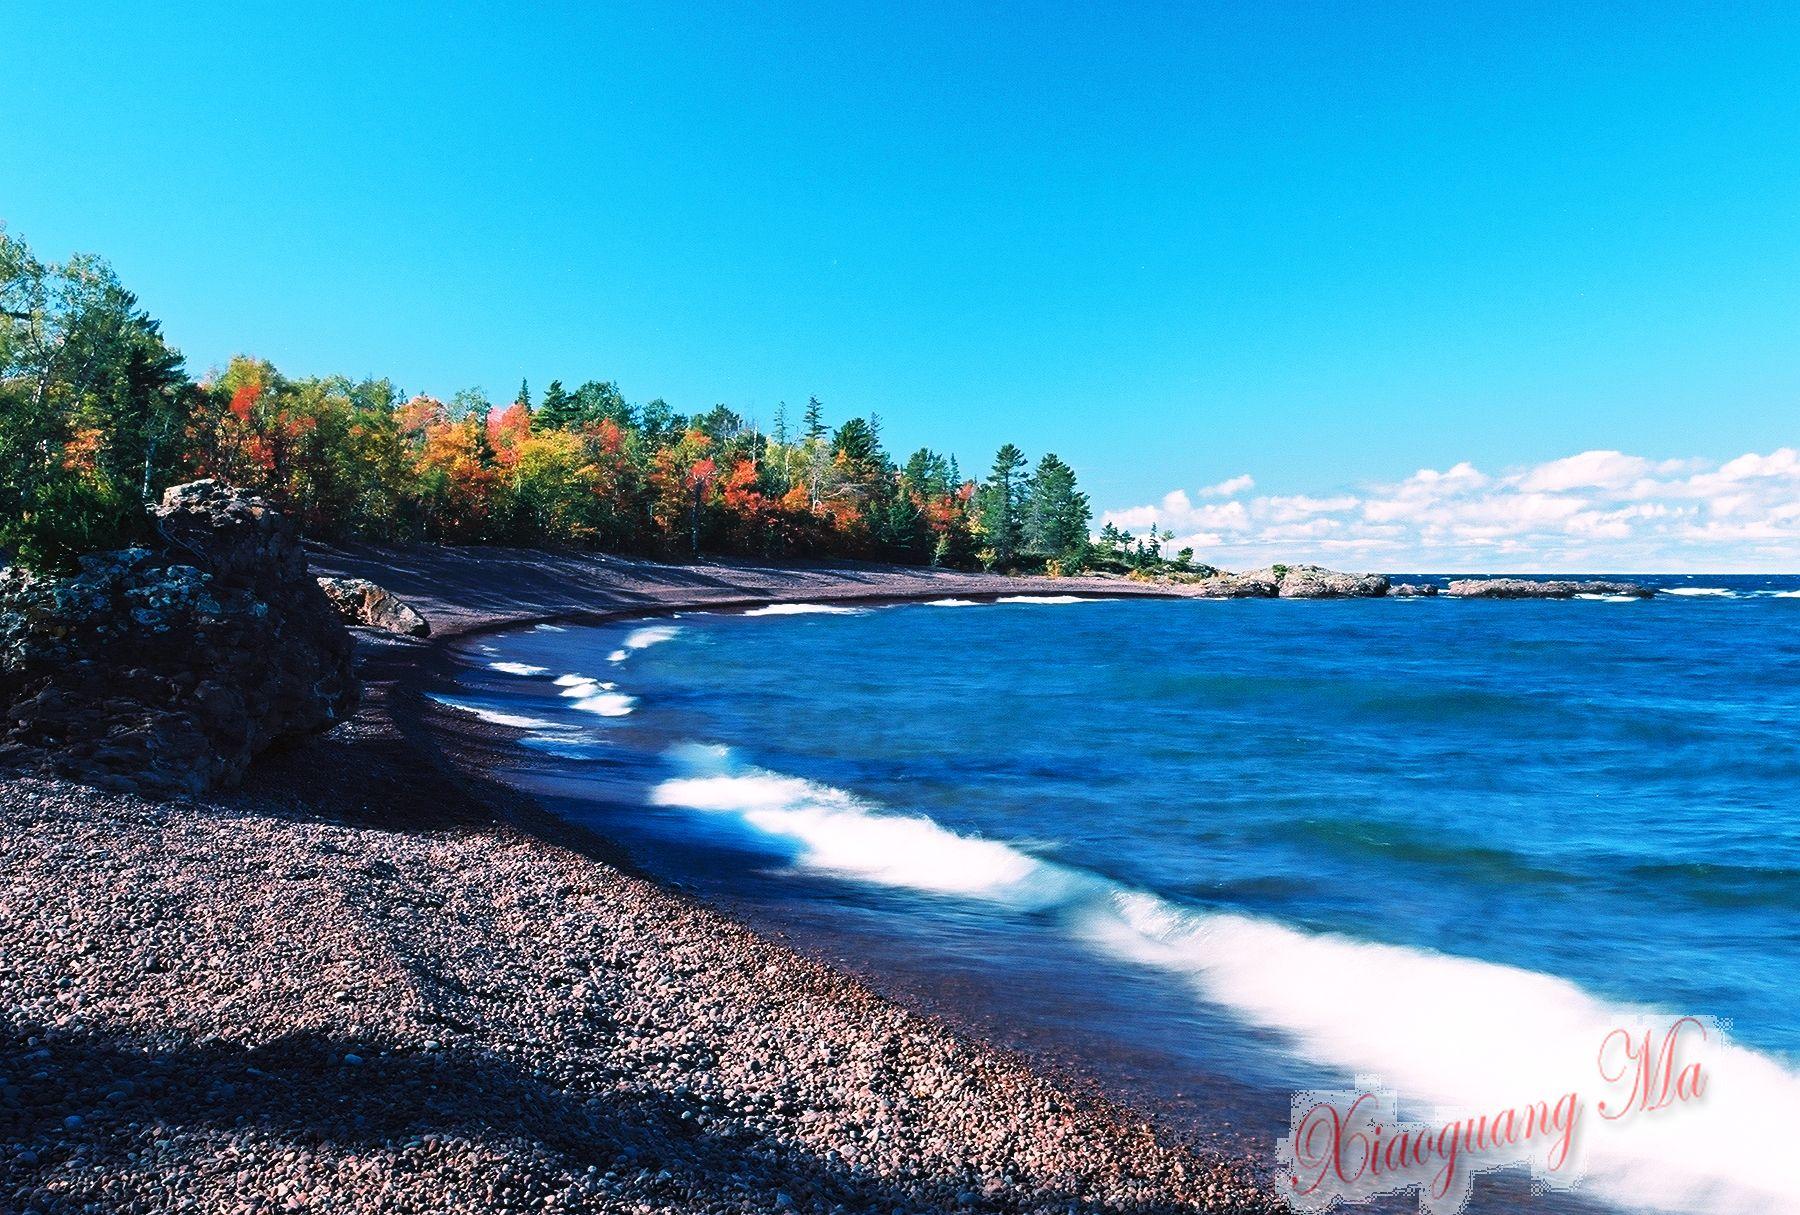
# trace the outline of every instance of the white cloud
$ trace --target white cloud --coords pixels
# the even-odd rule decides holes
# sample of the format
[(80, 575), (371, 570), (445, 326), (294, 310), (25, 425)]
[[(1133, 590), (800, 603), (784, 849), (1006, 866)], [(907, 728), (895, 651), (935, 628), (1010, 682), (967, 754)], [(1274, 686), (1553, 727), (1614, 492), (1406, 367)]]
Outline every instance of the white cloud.
[(1255, 484), (1254, 478), (1247, 474), (1242, 474), (1202, 488), (1197, 492), (1204, 497), (1230, 497), (1247, 491), (1253, 488)]
[(1190, 544), (1202, 559), (1235, 568), (1332, 556), (1384, 570), (1655, 571), (1725, 572), (1737, 569), (1800, 569), (1800, 450), (1781, 448), (1765, 454), (1751, 452), (1723, 462), (1693, 458), (1656, 460), (1613, 450), (1594, 450), (1490, 476), (1466, 460), (1444, 469), (1420, 469), (1398, 482), (1370, 484), (1353, 493), (1246, 496), (1256, 483), (1247, 473), (1196, 491), (1173, 490), (1156, 504), (1107, 512), (1102, 520), (1138, 532), (1153, 525), (1176, 532), (1175, 548)]
[(1595, 450), (1538, 465), (1521, 481), (1521, 488), (1533, 491), (1557, 491), (1587, 488), (1614, 488), (1636, 481), (1653, 470), (1652, 462), (1641, 457), (1629, 456), (1617, 451)]

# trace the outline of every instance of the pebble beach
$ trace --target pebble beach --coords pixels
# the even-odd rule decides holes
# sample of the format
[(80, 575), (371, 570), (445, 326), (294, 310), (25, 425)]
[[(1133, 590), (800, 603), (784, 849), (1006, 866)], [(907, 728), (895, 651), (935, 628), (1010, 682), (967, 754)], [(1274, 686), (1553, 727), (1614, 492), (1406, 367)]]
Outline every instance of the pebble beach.
[[(1164, 1139), (1140, 1115), (1050, 1078), (644, 877), (609, 843), (557, 822), (483, 774), (484, 753), (502, 740), (495, 729), (433, 706), (424, 695), (446, 639), (507, 623), (728, 603), (1016, 592), (1031, 580), (869, 567), (667, 566), (496, 550), (315, 552), (314, 572), (375, 578), (419, 608), (434, 626), (429, 642), (360, 635), (365, 704), (351, 723), (258, 761), (238, 792), (157, 802), (34, 777), (0, 784), (0, 1212), (911, 1211), (1266, 1211), (1280, 1207), (1248, 1162), (1204, 1157)], [(1059, 580), (1056, 590), (1127, 593), (1136, 588)]]

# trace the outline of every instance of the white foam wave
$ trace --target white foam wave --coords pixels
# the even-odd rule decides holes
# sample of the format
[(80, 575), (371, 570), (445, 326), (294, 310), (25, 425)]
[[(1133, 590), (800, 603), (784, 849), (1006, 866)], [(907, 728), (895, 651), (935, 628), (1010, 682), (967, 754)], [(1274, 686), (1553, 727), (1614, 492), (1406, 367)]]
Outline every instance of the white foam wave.
[(1375, 1076), (1419, 1107), (1461, 1113), (1489, 1111), (1578, 1091), (1585, 1106), (1579, 1133), (1589, 1187), (1609, 1200), (1638, 1209), (1671, 1212), (1800, 1211), (1800, 1182), (1787, 1167), (1780, 1111), (1800, 1108), (1800, 1077), (1768, 1057), (1740, 1047), (1714, 1044), (1705, 1055), (1711, 1087), (1705, 1101), (1612, 1122), (1597, 1115), (1597, 1100), (1619, 1101), (1621, 1087), (1602, 1084), (1595, 1061), (1606, 1034), (1643, 1016), (1643, 1010), (1605, 1004), (1567, 980), (1526, 970), (1414, 949), (1304, 931), (1243, 915), (1185, 913), (1152, 896), (1118, 891), (1107, 908), (1091, 908), (1081, 921), (1088, 939), (1122, 957), (1179, 974), (1201, 994), (1255, 1023), (1282, 1031), (1306, 1055), (1353, 1076)]
[(469, 713), (484, 721), (505, 727), (532, 730), (559, 728), (556, 723), (524, 715), (512, 714), (487, 708), (442, 695), (432, 695), (433, 699), (444, 705)]
[(577, 710), (607, 717), (620, 717), (628, 715), (634, 710), (636, 698), (626, 694), (613, 691), (601, 691), (576, 700), (572, 707)]
[(727, 748), (683, 748), (678, 754), (692, 774), (660, 784), (652, 802), (729, 816), (791, 849), (796, 865), (884, 885), (1058, 910), (1074, 935), (1115, 957), (1168, 972), (1249, 1023), (1280, 1033), (1300, 1053), (1349, 1077), (1377, 1077), (1423, 1114), (1490, 1112), (1579, 1090), (1585, 1105), (1580, 1132), (1589, 1188), (1611, 1201), (1658, 1212), (1800, 1211), (1800, 1178), (1787, 1168), (1786, 1118), (1800, 1103), (1800, 1077), (1766, 1056), (1736, 1046), (1714, 1045), (1706, 1056), (1711, 1085), (1704, 1101), (1616, 1122), (1597, 1116), (1594, 1100), (1620, 1096), (1600, 1083), (1594, 1059), (1607, 1031), (1632, 1022), (1642, 1010), (1606, 1004), (1565, 979), (1508, 966), (1297, 928), (1242, 914), (1192, 911), (1001, 843), (952, 833), (929, 818), (885, 812), (843, 790), (735, 763)]
[(631, 653), (671, 640), (681, 632), (679, 626), (665, 625), (650, 625), (634, 629), (625, 637), (620, 648), (614, 650), (608, 656), (608, 661), (616, 664), (625, 661)]
[(728, 748), (687, 746), (676, 753), (693, 775), (664, 781), (651, 792), (652, 803), (732, 816), (746, 826), (786, 846), (798, 866), (888, 885), (938, 893), (1010, 898), (1020, 894), (1054, 868), (999, 842), (957, 835), (926, 817), (881, 813), (848, 792), (817, 783), (735, 763)]
[(1790, 590), (1788, 591), (1781, 591), (1769, 592), (1771, 597), (1784, 598), (1800, 598), (1800, 590)]
[(559, 677), (554, 683), (565, 689), (559, 694), (563, 697), (576, 698), (591, 696), (600, 691), (613, 691), (616, 687), (615, 683), (602, 681), (583, 675), (572, 674)]
[(925, 602), (924, 606), (947, 607), (958, 607), (979, 606), (978, 601), (955, 598), (945, 598)]
[(1001, 596), (996, 601), (1000, 603), (1016, 603), (1050, 605), (1062, 605), (1095, 602), (1101, 601), (1087, 597), (1070, 595), (1014, 595), (1012, 596)]
[(1661, 593), (1669, 595), (1692, 597), (1736, 597), (1736, 592), (1728, 588), (1712, 587), (1680, 587), (1678, 588), (1666, 588)]
[(534, 631), (547, 632), (567, 632), (567, 627), (546, 623), (541, 623), (534, 626)]
[(547, 673), (547, 668), (523, 663), (504, 661), (495, 661), (488, 664), (491, 669), (501, 672), (526, 677), (538, 676)]
[(608, 656), (608, 661), (614, 663), (620, 663), (626, 660), (629, 655), (627, 650), (621, 648), (613, 650)]
[(1584, 593), (1575, 595), (1576, 599), (1601, 602), (1631, 603), (1640, 601), (1640, 597), (1631, 595), (1615, 594), (1592, 594)]
[(741, 614), (748, 617), (804, 615), (811, 614), (856, 615), (868, 614), (869, 609), (841, 605), (808, 603), (785, 603), (770, 605), (745, 611)]

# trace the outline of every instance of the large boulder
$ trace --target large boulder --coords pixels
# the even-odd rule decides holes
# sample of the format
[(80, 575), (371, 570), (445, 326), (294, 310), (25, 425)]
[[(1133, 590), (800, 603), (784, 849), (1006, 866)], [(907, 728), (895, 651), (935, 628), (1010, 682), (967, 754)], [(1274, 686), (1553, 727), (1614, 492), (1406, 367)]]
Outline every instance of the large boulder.
[(386, 589), (367, 579), (353, 578), (319, 577), (317, 581), (342, 618), (348, 623), (416, 637), (429, 636), (429, 624), (421, 613)]
[(1435, 584), (1425, 583), (1395, 583), (1390, 586), (1388, 594), (1392, 597), (1404, 598), (1425, 597), (1436, 597), (1439, 593), (1439, 589)]
[(1509, 578), (1455, 580), (1449, 583), (1446, 593), (1451, 597), (1513, 599), (1529, 598), (1548, 599), (1567, 599), (1582, 595), (1629, 596), (1648, 599), (1656, 594), (1653, 588), (1627, 582), (1558, 580), (1540, 581)]
[(1275, 567), (1279, 574), (1279, 597), (1303, 599), (1381, 597), (1389, 592), (1389, 581), (1384, 575), (1347, 573), (1330, 570), (1313, 564)]
[(1271, 569), (1243, 573), (1219, 572), (1213, 576), (1192, 584), (1188, 592), (1203, 598), (1274, 598), (1280, 594), (1280, 579)]
[(1314, 565), (1305, 564), (1292, 566), (1277, 565), (1258, 570), (1236, 573), (1221, 572), (1212, 577), (1192, 584), (1189, 593), (1205, 598), (1300, 598), (1309, 599), (1365, 597), (1380, 597), (1388, 592), (1389, 580), (1383, 575), (1342, 573)]
[(350, 635), (308, 571), (296, 526), (268, 503), (207, 480), (170, 489), (152, 515), (158, 538), (147, 547), (89, 555), (73, 575), (45, 576), (14, 568), (0, 572), (0, 767), (65, 774), (104, 787), (158, 793), (194, 793), (238, 782), (253, 756), (276, 742), (328, 729), (351, 715), (358, 701)]

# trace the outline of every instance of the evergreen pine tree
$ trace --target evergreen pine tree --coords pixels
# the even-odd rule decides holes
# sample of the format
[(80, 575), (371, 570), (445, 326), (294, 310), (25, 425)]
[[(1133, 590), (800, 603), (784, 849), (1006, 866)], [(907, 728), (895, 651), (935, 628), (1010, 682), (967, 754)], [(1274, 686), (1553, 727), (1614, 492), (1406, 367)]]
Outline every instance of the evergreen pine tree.
[(1087, 495), (1077, 490), (1074, 470), (1054, 454), (1045, 454), (1031, 479), (1024, 514), (1025, 543), (1029, 551), (1067, 565), (1079, 566), (1085, 559), (1089, 544), (1088, 533), (1091, 512)]
[(560, 380), (552, 380), (545, 391), (541, 405), (536, 413), (534, 421), (538, 426), (569, 430), (576, 422), (573, 399), (565, 390)]
[(822, 439), (826, 433), (826, 427), (823, 421), (822, 404), (816, 396), (811, 396), (809, 400), (804, 415), (804, 437), (809, 440)]
[(1002, 446), (996, 454), (990, 473), (979, 494), (979, 520), (993, 556), (991, 564), (994, 568), (1005, 569), (1011, 566), (1020, 553), (1023, 536), (1023, 504), (1026, 479), (1023, 474), (1028, 464), (1024, 455), (1016, 446), (1009, 443)]

